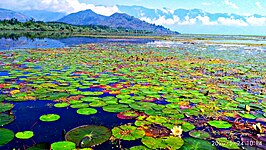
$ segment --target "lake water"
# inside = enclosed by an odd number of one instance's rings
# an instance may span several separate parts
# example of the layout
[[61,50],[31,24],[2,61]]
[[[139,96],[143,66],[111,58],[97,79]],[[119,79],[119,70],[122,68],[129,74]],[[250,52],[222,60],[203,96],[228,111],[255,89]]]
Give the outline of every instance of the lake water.
[[210,40],[210,42],[221,43],[229,43],[244,44],[266,44],[266,40],[229,40],[225,39],[223,40]]
[[155,40],[145,39],[114,39],[102,38],[82,37],[73,37],[57,39],[44,38],[42,39],[37,38],[33,39],[29,39],[25,37],[21,37],[15,40],[14,40],[10,38],[6,39],[7,38],[1,38],[0,41],[0,50],[5,50],[24,49],[44,48],[58,48],[69,47],[82,44],[95,43],[108,43],[112,42],[125,43],[135,43],[144,44],[149,42],[153,42]]

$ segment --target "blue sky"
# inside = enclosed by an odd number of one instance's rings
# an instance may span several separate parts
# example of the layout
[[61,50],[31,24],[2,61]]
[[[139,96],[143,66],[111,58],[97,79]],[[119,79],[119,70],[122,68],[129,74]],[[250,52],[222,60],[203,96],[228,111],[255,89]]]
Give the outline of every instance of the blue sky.
[[[185,9],[192,9],[196,8],[201,9],[208,12],[215,13],[219,12],[243,14],[257,14],[266,15],[266,0],[33,0],[0,0],[0,7],[20,10],[18,9],[46,9],[54,11],[60,11],[69,13],[83,9],[89,8],[95,5],[113,6],[116,5],[136,5],[143,6],[149,8],[157,8],[159,9],[164,7],[172,9],[184,8]],[[71,10],[70,8],[74,8]]]

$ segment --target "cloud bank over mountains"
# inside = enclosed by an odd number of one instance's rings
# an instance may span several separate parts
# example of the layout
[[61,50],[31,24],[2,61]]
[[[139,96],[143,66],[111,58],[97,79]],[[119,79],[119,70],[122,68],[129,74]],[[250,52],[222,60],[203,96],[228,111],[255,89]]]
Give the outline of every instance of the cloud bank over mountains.
[[71,13],[80,11],[90,9],[99,14],[105,15],[109,16],[117,12],[118,12],[118,10],[117,6],[97,6],[93,4],[89,4],[83,3],[78,0],[33,0],[35,1],[29,0],[1,0],[0,3],[0,7],[4,8],[13,9],[21,8],[24,10],[45,10],[55,12],[63,12],[69,14]]
[[[109,16],[117,12],[120,13],[126,13],[149,23],[152,23],[158,25],[162,25],[173,30],[182,32],[183,33],[217,33],[217,31],[226,31],[238,34],[239,33],[245,33],[249,34],[246,30],[250,30],[250,34],[266,33],[266,16],[255,14],[248,13],[239,15],[240,14],[228,13],[212,13],[198,9],[170,9],[166,8],[156,9],[148,8],[141,6],[128,6],[122,5],[102,6],[91,4],[87,4],[91,1],[81,0],[33,0],[35,1],[27,0],[0,0],[0,8],[4,8],[13,10],[17,10],[22,11],[18,9],[27,10],[42,10],[54,12],[60,12],[68,14],[84,10],[90,9],[96,13],[102,15]],[[221,5],[225,6],[233,10],[240,10],[241,8],[239,4],[232,0],[225,0],[221,1]],[[213,1],[202,1],[200,4],[204,6],[212,7],[217,4]],[[264,4],[258,1],[254,1],[253,3],[257,10],[263,9]]]

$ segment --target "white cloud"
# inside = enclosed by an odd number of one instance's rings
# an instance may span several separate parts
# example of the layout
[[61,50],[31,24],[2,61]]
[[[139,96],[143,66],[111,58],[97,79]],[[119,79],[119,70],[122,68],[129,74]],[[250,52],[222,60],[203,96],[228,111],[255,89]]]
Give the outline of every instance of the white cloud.
[[266,24],[266,17],[258,18],[257,18],[253,16],[246,18],[248,24],[250,24],[252,26],[265,26]]
[[241,19],[228,18],[220,17],[219,17],[217,21],[220,25],[231,26],[248,26],[248,23]]
[[196,24],[197,20],[197,18],[191,18],[188,16],[186,16],[185,19],[185,21],[177,23],[179,24],[177,25],[192,25]]
[[197,16],[196,18],[200,21],[202,21],[200,22],[204,25],[217,25],[218,23],[219,22],[211,21],[210,22],[210,18],[207,16]]
[[234,3],[229,0],[224,0],[225,4],[235,9],[239,9],[239,6],[238,6]]
[[263,8],[260,2],[257,2],[255,3],[256,5],[259,9],[263,9]]
[[99,14],[106,15],[108,16],[114,14],[112,13],[118,12],[118,10],[117,6],[109,6],[111,7],[103,6],[98,6],[91,4],[82,3],[77,0],[33,0],[35,1],[29,0],[1,0],[0,2],[0,6],[3,7],[13,9],[20,8],[24,10],[29,10],[33,9],[42,10],[46,10],[58,12],[63,12],[70,13],[77,12],[83,10],[90,9]]
[[166,19],[165,16],[162,16],[157,19],[152,19],[145,17],[140,18],[140,19],[149,23],[152,23],[158,25],[173,25],[179,23],[180,20],[179,17],[175,16],[172,17],[174,18],[170,18]]

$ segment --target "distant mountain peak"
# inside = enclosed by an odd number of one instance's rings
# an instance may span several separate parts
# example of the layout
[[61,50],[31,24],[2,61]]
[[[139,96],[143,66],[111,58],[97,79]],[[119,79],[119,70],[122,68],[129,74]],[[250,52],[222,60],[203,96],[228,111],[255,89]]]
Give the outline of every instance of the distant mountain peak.
[[4,19],[9,20],[11,20],[9,19],[15,18],[19,21],[24,22],[30,19],[29,17],[21,13],[13,11],[8,9],[0,8],[0,20],[6,20]]
[[133,30],[143,30],[153,32],[159,34],[175,34],[178,32],[174,32],[161,26],[157,26],[153,24],[148,23],[126,13],[115,13],[110,16],[105,16],[97,14],[91,10],[85,10],[83,11],[82,11],[70,14],[58,20],[58,22],[60,22],[77,25],[101,25],[116,28],[123,28]]

